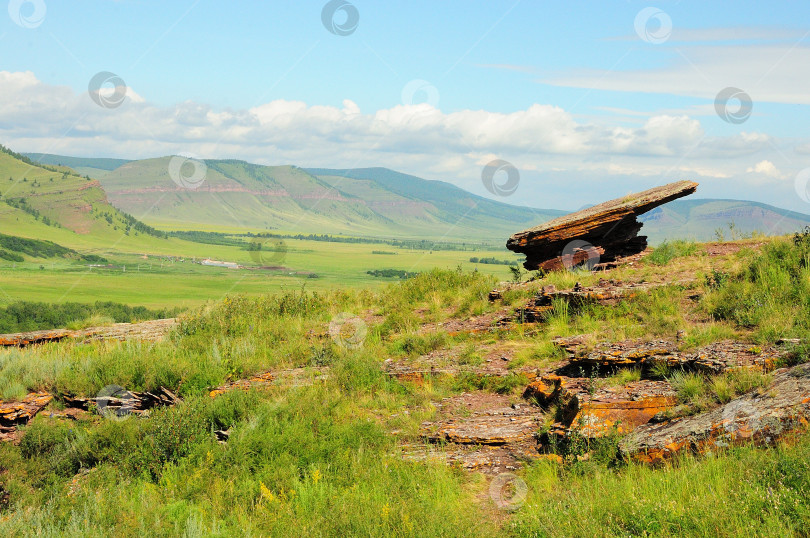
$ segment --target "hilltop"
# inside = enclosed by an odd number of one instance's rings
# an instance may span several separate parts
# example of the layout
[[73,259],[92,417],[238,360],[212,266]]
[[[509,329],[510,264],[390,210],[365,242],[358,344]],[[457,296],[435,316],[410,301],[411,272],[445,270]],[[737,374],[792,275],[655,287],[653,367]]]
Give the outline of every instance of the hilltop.
[[[301,168],[294,166],[266,166],[231,160],[206,160],[207,180],[194,190],[184,189],[172,181],[167,169],[170,157],[140,160],[71,157],[31,152],[28,157],[45,164],[70,166],[76,171],[99,180],[113,205],[162,230],[265,231],[344,234],[356,236],[424,238],[500,242],[517,230],[531,227],[568,213],[562,210],[529,208],[490,200],[472,194],[444,181],[428,180],[381,167],[353,169]],[[707,240],[740,238],[756,232],[768,235],[779,235],[795,231],[810,223],[809,215],[753,201],[696,198],[676,201],[641,216],[644,227],[641,233],[648,236],[651,244],[677,239]]]
[[257,231],[277,230],[301,233],[332,233],[364,236],[497,239],[512,229],[537,220],[545,220],[561,212],[518,208],[479,197],[446,183],[432,182],[382,169],[374,169],[360,179],[313,173],[295,166],[263,166],[235,160],[206,160],[207,173],[204,182],[192,189],[185,189],[172,181],[168,171],[170,157],[129,162],[107,173],[100,181],[113,204],[131,213],[141,215],[145,222],[164,229],[188,229],[221,230],[247,229]]

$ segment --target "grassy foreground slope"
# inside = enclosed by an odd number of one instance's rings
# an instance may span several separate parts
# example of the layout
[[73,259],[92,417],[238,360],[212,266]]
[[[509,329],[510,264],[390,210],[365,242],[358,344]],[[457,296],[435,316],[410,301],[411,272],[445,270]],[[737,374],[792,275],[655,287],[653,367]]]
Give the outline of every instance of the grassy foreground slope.
[[[210,304],[185,318],[169,339],[151,346],[135,342],[59,343],[31,349],[0,350],[0,396],[7,399],[35,390],[91,396],[112,383],[135,391],[168,387],[184,397],[184,403],[154,412],[150,418],[116,421],[88,415],[72,421],[42,412],[25,431],[20,445],[0,444],[0,497],[7,493],[7,505],[0,505],[0,532],[4,535],[258,535],[391,536],[799,536],[810,526],[810,443],[807,436],[769,448],[739,447],[704,457],[685,456],[660,469],[617,460],[609,445],[589,448],[590,458],[571,457],[562,465],[542,459],[515,471],[526,483],[528,497],[512,512],[497,510],[490,494],[490,478],[446,464],[442,457],[405,458],[407,445],[420,442],[420,423],[433,417],[443,398],[467,392],[510,394],[520,406],[522,383],[518,374],[492,380],[469,375],[427,377],[424,383],[400,382],[382,372],[385,359],[406,360],[436,352],[459,358],[462,371],[485,362],[481,350],[496,347],[511,356],[510,365],[540,367],[559,360],[559,351],[549,343],[552,336],[593,333],[604,339],[653,338],[685,330],[687,348],[729,338],[763,344],[790,337],[805,337],[810,326],[810,237],[770,241],[758,253],[753,242],[722,256],[709,256],[704,247],[672,250],[669,255],[613,271],[610,277],[626,281],[698,276],[693,282],[654,289],[616,306],[592,304],[574,313],[558,302],[544,325],[510,325],[494,331],[448,331],[439,324],[452,321],[457,324],[503,308],[486,300],[494,278],[464,271],[433,271],[381,290],[335,290],[323,293],[293,292],[253,298],[236,296]],[[504,292],[504,304],[519,307],[543,284],[561,288],[594,283],[603,274],[555,273],[544,280]],[[213,399],[207,389],[270,369],[279,379],[264,390],[235,390]],[[360,345],[346,346],[328,330],[342,312],[357,313],[366,331]],[[297,383],[284,383],[283,371],[299,367]],[[217,443],[213,430],[229,429],[228,443]],[[798,349],[796,360],[807,360],[807,349]]]
[[109,172],[130,161],[124,159],[75,157],[38,153],[25,153],[24,155],[35,162],[46,165],[70,167],[81,175],[88,175],[94,179],[98,179],[104,177]]

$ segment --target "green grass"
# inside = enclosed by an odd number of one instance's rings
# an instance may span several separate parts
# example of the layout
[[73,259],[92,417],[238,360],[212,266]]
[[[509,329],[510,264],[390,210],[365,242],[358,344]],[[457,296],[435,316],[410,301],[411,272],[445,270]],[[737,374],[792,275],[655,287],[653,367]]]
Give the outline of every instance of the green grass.
[[[440,461],[403,459],[401,442],[419,443],[420,424],[436,418],[436,401],[476,389],[518,397],[528,379],[518,372],[502,377],[462,373],[454,378],[434,377],[421,384],[399,382],[383,373],[385,359],[407,360],[434,351],[458,351],[465,366],[477,364],[492,346],[510,347],[523,366],[539,367],[560,359],[560,351],[550,344],[552,336],[589,333],[597,340],[666,335],[685,328],[696,345],[732,334],[765,335],[773,320],[754,317],[752,326],[738,326],[733,315],[745,302],[730,302],[728,316],[696,327],[696,318],[707,317],[716,295],[729,293],[727,287],[751,281],[777,253],[784,260],[774,274],[787,273],[786,287],[766,284],[764,297],[775,305],[776,321],[793,331],[792,303],[805,275],[800,244],[776,242],[758,257],[748,252],[737,267],[723,267],[728,279],[657,290],[611,306],[589,305],[573,308],[556,301],[548,323],[467,336],[427,330],[423,326],[493,312],[502,306],[486,300],[497,279],[481,272],[423,269],[419,276],[372,287],[336,285],[364,265],[363,254],[373,259],[372,245],[328,244],[329,251],[291,240],[287,257],[305,256],[325,272],[336,259],[345,260],[323,288],[289,286],[282,293],[229,294],[225,299],[208,301],[184,316],[180,325],[163,342],[64,342],[31,348],[0,350],[0,398],[7,400],[44,389],[58,396],[50,412],[41,413],[25,431],[20,445],[0,443],[0,481],[12,504],[0,510],[0,535],[285,535],[291,534],[389,536],[629,536],[800,535],[810,523],[810,442],[805,435],[793,446],[737,449],[703,458],[682,458],[660,469],[618,461],[611,438],[588,460],[570,459],[564,467],[533,461],[517,472],[528,488],[527,502],[514,513],[497,512],[490,500],[488,478]],[[58,418],[59,399],[68,394],[92,397],[112,383],[135,391],[168,387],[185,399],[183,405],[155,411],[149,419],[107,420],[95,415],[74,421]],[[713,377],[666,371],[684,405],[708,408],[768,384],[769,376],[751,371],[737,371]],[[182,293],[184,282],[204,282],[204,267],[177,262],[160,273],[92,273],[88,287],[110,278],[154,288],[143,293]],[[311,386],[274,385],[262,391],[234,391],[212,401],[208,389],[259,372],[299,367],[314,379]],[[361,347],[349,348],[330,338],[329,324],[344,311],[361,316],[368,331]],[[587,285],[603,275],[559,273],[548,277],[561,288],[578,280]],[[32,272],[64,279],[73,266],[65,260],[62,266]],[[517,306],[533,294],[530,287],[509,292],[507,300]],[[235,273],[214,268],[208,276],[232,286]],[[608,382],[623,383],[637,379],[640,371],[620,371]],[[694,255],[671,261],[681,268],[706,261]],[[240,252],[237,246],[196,244],[193,248]],[[217,429],[230,429],[231,437],[223,446],[212,435]],[[397,260],[431,254],[398,251]],[[699,303],[685,299],[696,290],[705,296]],[[621,280],[631,273],[625,268],[613,274]],[[315,377],[315,369],[326,366],[329,374]]]
[[645,258],[645,261],[658,265],[666,265],[675,258],[695,255],[699,250],[699,245],[693,241],[676,240],[670,242],[666,241],[655,248],[652,253]]
[[703,299],[704,309],[714,319],[729,322],[741,328],[752,330],[758,341],[763,342],[773,341],[781,337],[802,337],[810,330],[810,234],[797,235],[793,241],[783,240],[773,241],[765,246],[761,255],[751,258],[738,273],[731,275],[716,274],[706,282],[710,290]]
[[712,458],[685,458],[664,469],[632,464],[617,470],[589,462],[583,462],[563,470],[553,464],[536,465],[527,470],[524,477],[529,493],[525,504],[508,527],[508,535],[515,536],[757,536],[799,536],[805,533],[810,521],[810,440],[806,438],[797,445],[764,450],[749,447],[719,454]]
[[145,320],[172,317],[176,312],[172,310],[153,311],[142,307],[133,307],[118,303],[98,301],[92,304],[68,303],[55,304],[20,301],[0,308],[0,333],[12,333],[56,328],[89,326],[102,320],[106,320],[110,323],[128,323]]

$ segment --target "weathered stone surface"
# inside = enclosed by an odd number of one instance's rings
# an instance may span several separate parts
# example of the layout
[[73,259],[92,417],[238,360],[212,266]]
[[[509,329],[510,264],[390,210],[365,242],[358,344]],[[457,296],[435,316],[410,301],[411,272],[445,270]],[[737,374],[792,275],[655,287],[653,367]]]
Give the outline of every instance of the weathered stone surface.
[[614,433],[624,434],[649,421],[657,414],[672,408],[677,402],[676,393],[668,382],[662,381],[641,380],[618,387],[600,387],[595,389],[591,386],[594,381],[576,378],[563,383],[565,392],[560,396],[560,401],[564,404],[563,413],[564,424],[571,430],[575,430],[586,437],[598,437],[607,433]]
[[16,440],[17,427],[27,424],[38,413],[46,406],[50,403],[53,398],[50,394],[43,392],[31,393],[21,400],[12,402],[4,402],[0,401],[0,441],[7,440]]
[[779,369],[774,375],[773,383],[766,388],[741,396],[720,407],[708,412],[659,424],[647,424],[638,428],[622,441],[621,448],[625,455],[636,460],[653,463],[663,462],[677,454],[686,452],[703,453],[745,442],[771,444],[781,438],[806,429],[810,423],[810,364],[803,364],[790,369]]
[[510,408],[499,409],[465,419],[452,420],[440,425],[436,432],[427,437],[432,440],[443,440],[454,443],[467,444],[503,445],[510,443],[520,442],[530,439],[540,426],[538,413],[528,413]]
[[603,366],[613,367],[626,366],[638,366],[645,367],[657,364],[665,364],[671,367],[693,369],[709,374],[715,374],[739,368],[752,368],[767,372],[773,369],[781,359],[788,355],[789,351],[772,346],[762,347],[741,342],[727,341],[717,342],[690,352],[679,352],[677,343],[670,340],[629,340],[617,342],[602,342],[590,349],[585,336],[558,338],[552,341],[570,354],[569,361],[574,365]]
[[165,334],[175,326],[177,322],[176,317],[135,323],[120,323],[99,327],[93,327],[79,330],[57,329],[8,334],[0,334],[0,346],[10,346],[23,347],[31,345],[59,341],[66,338],[103,340],[112,339],[124,340],[133,339],[156,341],[161,339]]
[[[526,254],[525,268],[531,270],[543,269],[548,270],[560,269],[566,266],[576,265],[589,258],[598,255],[601,262],[611,262],[623,257],[636,255],[646,249],[646,237],[637,235],[642,226],[635,217],[668,202],[695,192],[698,184],[690,181],[680,181],[616,199],[558,218],[538,226],[512,235],[506,245],[509,250]],[[591,246],[565,252],[566,247],[574,240],[587,243]]]
[[624,397],[617,395],[602,395],[579,402],[579,409],[569,427],[574,429],[586,437],[598,437],[610,433],[625,434],[640,426],[648,423],[656,415],[672,408],[677,402],[676,396],[669,390],[666,395],[656,395],[652,394],[642,396],[635,394],[631,397]]
[[524,391],[523,397],[527,399],[534,400],[542,406],[546,406],[552,403],[559,397],[563,387],[564,378],[555,374],[550,374],[537,379],[529,384]]
[[22,333],[4,334],[0,335],[0,346],[13,346],[22,347],[34,344],[57,341],[73,335],[74,332],[66,329],[58,329],[54,330],[47,330],[26,332]]
[[480,391],[472,393],[465,393],[433,403],[437,409],[436,421],[422,423],[421,437],[428,443],[423,445],[403,444],[403,456],[409,459],[441,459],[469,470],[477,470],[488,473],[495,473],[518,468],[521,462],[539,457],[536,434],[543,417],[543,410],[537,406],[524,404],[510,404],[510,397]]

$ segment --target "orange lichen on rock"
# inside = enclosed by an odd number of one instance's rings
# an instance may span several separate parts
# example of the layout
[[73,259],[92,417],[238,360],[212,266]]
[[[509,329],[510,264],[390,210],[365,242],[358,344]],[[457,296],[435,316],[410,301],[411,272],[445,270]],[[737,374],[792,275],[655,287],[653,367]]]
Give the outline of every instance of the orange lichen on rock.
[[0,440],[12,440],[17,439],[15,435],[18,427],[26,424],[38,413],[51,402],[53,398],[50,394],[43,392],[37,392],[28,395],[20,401],[10,402],[4,402],[0,401]]
[[534,381],[527,386],[522,396],[527,399],[533,399],[541,405],[545,406],[551,403],[558,398],[563,387],[564,381],[562,377],[554,374],[548,374]]
[[209,392],[209,396],[213,398],[232,390],[238,389],[241,390],[248,390],[252,388],[270,385],[277,378],[273,372],[266,372],[249,378],[236,381],[221,386],[214,389]]
[[627,457],[643,462],[658,463],[684,452],[705,453],[745,442],[753,442],[757,444],[772,444],[777,440],[807,429],[810,418],[810,364],[804,364],[788,369],[780,369],[774,376],[773,383],[765,390],[752,392],[735,399],[720,407],[705,413],[658,424],[648,424],[639,427],[621,442],[621,449]]
[[674,407],[678,400],[673,396],[652,396],[636,400],[618,399],[593,400],[582,404],[577,414],[572,421],[572,426],[579,432],[587,437],[597,437],[611,433],[625,434],[642,425],[646,424],[656,415]]

